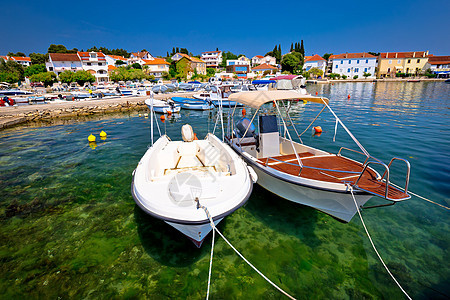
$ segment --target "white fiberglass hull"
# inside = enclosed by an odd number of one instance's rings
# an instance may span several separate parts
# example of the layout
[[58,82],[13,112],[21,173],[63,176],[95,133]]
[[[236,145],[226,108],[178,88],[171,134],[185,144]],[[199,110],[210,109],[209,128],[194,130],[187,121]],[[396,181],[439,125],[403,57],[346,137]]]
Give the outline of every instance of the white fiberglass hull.
[[[357,211],[352,197],[350,193],[344,193],[313,188],[298,184],[295,184],[275,177],[255,167],[254,169],[258,176],[258,180],[257,183],[267,190],[281,197],[296,203],[308,206],[317,209],[345,222],[349,222],[356,213]],[[367,195],[355,194],[355,198],[358,204],[358,207],[364,205],[373,195]]]
[[[212,230],[211,223],[196,225],[180,224],[167,221],[165,222],[170,225],[182,233],[192,241],[197,247],[201,247],[202,244],[204,240],[211,230]],[[224,218],[221,218],[215,221],[214,222],[215,226]]]

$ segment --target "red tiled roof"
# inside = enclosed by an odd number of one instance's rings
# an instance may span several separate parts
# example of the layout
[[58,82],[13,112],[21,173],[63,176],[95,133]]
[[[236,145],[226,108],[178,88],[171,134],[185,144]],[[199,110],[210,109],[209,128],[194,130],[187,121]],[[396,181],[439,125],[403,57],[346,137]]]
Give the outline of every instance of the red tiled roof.
[[108,71],[111,71],[116,69],[118,68],[112,65],[108,65]]
[[279,68],[270,65],[266,63],[264,63],[260,65],[251,69],[256,70],[264,70],[271,69],[276,70]]
[[202,54],[207,53],[219,53],[223,51],[205,51],[207,52],[202,52]]
[[26,61],[31,62],[31,59],[28,57],[9,57],[16,61]]
[[5,61],[9,59],[8,56],[0,56],[0,58],[4,59]]
[[52,61],[80,61],[80,60],[79,56],[75,53],[50,53],[49,55]]
[[[81,60],[90,60],[90,53],[92,52],[78,52],[79,57],[80,55]],[[93,52],[97,54],[97,59],[100,60],[105,60],[105,55],[101,52]]]
[[152,60],[143,60],[145,63],[145,65],[161,65],[166,64],[164,65],[169,65],[169,64],[165,59],[159,58],[155,58]]
[[260,58],[264,58],[264,56],[258,55],[254,56]]
[[450,56],[429,56],[428,59],[428,63],[435,65],[450,64]]
[[421,58],[426,57],[428,56],[427,51],[417,51],[415,52],[392,52],[380,53],[379,57],[382,58]]
[[148,52],[133,52],[132,55],[136,57],[142,58],[146,55],[150,53]]
[[204,63],[206,62],[196,57],[190,57],[191,61],[200,63]]
[[324,61],[326,60],[317,54],[313,55],[315,56],[305,56],[305,62],[310,61]]
[[376,58],[376,56],[370,54],[365,52],[361,53],[345,53],[336,55],[332,55],[328,58],[331,59],[347,59],[366,58]]
[[189,55],[182,53],[176,53],[175,56],[177,54],[183,57],[189,58]]
[[126,61],[127,59],[121,56],[115,55],[107,55],[110,57],[116,60]]

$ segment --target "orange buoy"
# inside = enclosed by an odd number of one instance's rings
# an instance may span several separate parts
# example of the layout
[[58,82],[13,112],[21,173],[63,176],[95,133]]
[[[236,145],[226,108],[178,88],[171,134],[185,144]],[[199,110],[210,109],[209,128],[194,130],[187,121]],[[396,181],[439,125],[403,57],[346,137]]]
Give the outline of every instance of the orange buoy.
[[171,110],[168,110],[167,113],[169,116],[173,113],[172,112]]
[[314,93],[317,95],[318,95],[318,92]]
[[273,101],[273,107],[276,107],[275,101]]
[[196,133],[194,133],[194,140],[198,140]]
[[244,107],[242,110],[242,116],[245,116],[246,114],[246,110]]
[[323,130],[322,130],[321,126],[318,126],[314,127],[315,134],[316,133],[322,133]]
[[163,115],[162,114],[160,118],[163,123],[165,120],[165,116]]
[[349,93],[348,98],[349,100],[351,97]]

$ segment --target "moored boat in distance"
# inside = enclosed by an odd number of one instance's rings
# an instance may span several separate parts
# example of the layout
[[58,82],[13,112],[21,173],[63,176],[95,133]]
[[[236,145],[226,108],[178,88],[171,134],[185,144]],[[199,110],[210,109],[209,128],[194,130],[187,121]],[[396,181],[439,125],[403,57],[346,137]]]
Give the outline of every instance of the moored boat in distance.
[[161,100],[154,99],[151,97],[145,100],[145,103],[152,112],[152,108],[154,112],[166,114],[177,113],[180,111],[181,107],[179,104],[177,104],[170,100],[168,102]]
[[212,103],[208,103],[207,101],[189,98],[181,97],[172,97],[171,99],[177,104],[179,104],[183,109],[196,110],[209,110],[215,107]]

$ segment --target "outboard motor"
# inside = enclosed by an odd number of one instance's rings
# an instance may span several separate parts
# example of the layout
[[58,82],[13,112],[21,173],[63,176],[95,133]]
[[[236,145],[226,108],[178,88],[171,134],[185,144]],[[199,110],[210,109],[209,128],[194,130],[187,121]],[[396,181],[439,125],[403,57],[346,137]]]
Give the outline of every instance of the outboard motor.
[[[245,132],[245,137],[251,137],[255,135],[255,126],[252,124],[250,119],[246,118],[243,118],[237,122],[236,127],[236,132],[235,132],[238,137],[243,137],[243,136]],[[247,127],[249,127],[248,130],[247,129]]]

